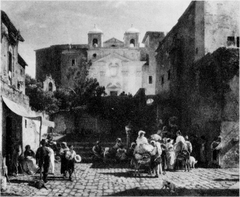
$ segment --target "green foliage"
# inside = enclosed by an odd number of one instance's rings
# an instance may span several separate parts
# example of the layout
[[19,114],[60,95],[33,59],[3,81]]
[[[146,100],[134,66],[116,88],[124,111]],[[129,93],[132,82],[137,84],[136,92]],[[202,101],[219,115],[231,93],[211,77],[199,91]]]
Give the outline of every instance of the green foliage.
[[52,113],[58,110],[57,100],[54,96],[53,92],[44,92],[42,88],[42,83],[37,81],[29,76],[30,75],[26,75],[25,81],[26,85],[26,95],[29,96],[30,101],[30,105],[33,110],[38,111],[45,111],[48,113]]

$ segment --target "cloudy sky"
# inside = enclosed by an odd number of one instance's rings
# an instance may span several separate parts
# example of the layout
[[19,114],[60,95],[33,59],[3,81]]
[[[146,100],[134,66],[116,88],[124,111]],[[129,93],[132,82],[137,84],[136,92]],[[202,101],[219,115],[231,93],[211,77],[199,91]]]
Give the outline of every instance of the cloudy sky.
[[84,1],[80,0],[70,1],[62,1],[58,0],[52,1],[6,1],[1,1],[1,9],[6,12],[10,19],[17,29],[20,29],[21,34],[25,40],[19,47],[19,52],[29,66],[27,68],[27,73],[34,77],[35,77],[35,54],[34,50],[43,48],[59,44],[87,44],[87,34],[93,28],[95,23],[104,33],[104,41],[113,37],[122,40],[125,31],[131,27],[131,24],[140,31],[140,40],[141,42],[147,30],[148,31],[159,31],[168,32],[176,24],[178,19],[183,13],[191,2],[191,0],[160,0],[156,1],[150,0],[133,1],[129,0],[125,1],[108,0],[102,1]]

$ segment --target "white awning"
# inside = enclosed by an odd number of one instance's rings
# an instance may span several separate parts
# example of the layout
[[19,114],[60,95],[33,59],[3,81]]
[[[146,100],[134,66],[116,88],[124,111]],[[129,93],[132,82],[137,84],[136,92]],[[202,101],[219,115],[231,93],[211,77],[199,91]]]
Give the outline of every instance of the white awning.
[[18,115],[26,118],[38,120],[43,122],[41,123],[46,126],[52,127],[56,126],[54,124],[54,122],[50,121],[45,119],[40,115],[35,114],[33,111],[29,111],[24,107],[14,102],[7,98],[2,96],[4,102],[11,111]]

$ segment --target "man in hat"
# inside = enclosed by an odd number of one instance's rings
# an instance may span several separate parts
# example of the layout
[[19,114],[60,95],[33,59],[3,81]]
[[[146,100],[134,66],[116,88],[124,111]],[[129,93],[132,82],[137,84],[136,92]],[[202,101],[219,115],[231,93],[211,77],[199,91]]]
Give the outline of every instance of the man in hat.
[[41,147],[38,148],[36,153],[36,157],[37,163],[40,169],[40,179],[42,179],[42,167],[43,169],[43,180],[46,184],[47,180],[47,177],[50,164],[50,158],[49,153],[50,153],[47,147],[46,146],[46,140],[44,139],[42,139],[41,143]]

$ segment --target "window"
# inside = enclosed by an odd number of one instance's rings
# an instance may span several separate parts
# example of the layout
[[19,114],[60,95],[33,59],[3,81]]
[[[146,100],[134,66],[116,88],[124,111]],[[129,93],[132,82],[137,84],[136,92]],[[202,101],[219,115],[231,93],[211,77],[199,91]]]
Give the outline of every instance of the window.
[[171,72],[172,71],[168,70],[168,80],[172,79],[171,78]]
[[146,54],[146,65],[149,65],[149,54]]
[[130,41],[130,47],[135,47],[135,41],[136,40],[132,39]]
[[49,84],[49,91],[52,91],[53,89],[53,85],[51,81]]
[[152,76],[149,76],[149,84],[152,84]]
[[196,48],[195,53],[198,54],[198,48]]
[[27,128],[27,120],[25,118],[25,128]]
[[12,72],[12,53],[10,52],[8,52],[8,61],[9,59],[8,64],[8,71]]
[[93,58],[96,58],[97,56],[97,54],[95,52],[93,55]]
[[164,83],[164,75],[162,75],[161,78],[161,85],[165,84]]
[[110,95],[113,96],[117,96],[117,91],[110,91]]
[[20,69],[20,73],[22,77],[23,75],[23,69]]
[[111,45],[111,47],[116,47],[116,45]]
[[93,41],[93,46],[96,47],[98,46],[98,39],[94,38]]
[[19,81],[17,84],[17,89],[20,90],[21,85]]
[[229,36],[228,38],[227,36],[227,46],[235,45],[235,38],[233,36]]
[[74,59],[72,59],[72,66],[75,66],[76,62],[76,60]]
[[237,47],[239,47],[239,37],[237,37]]

